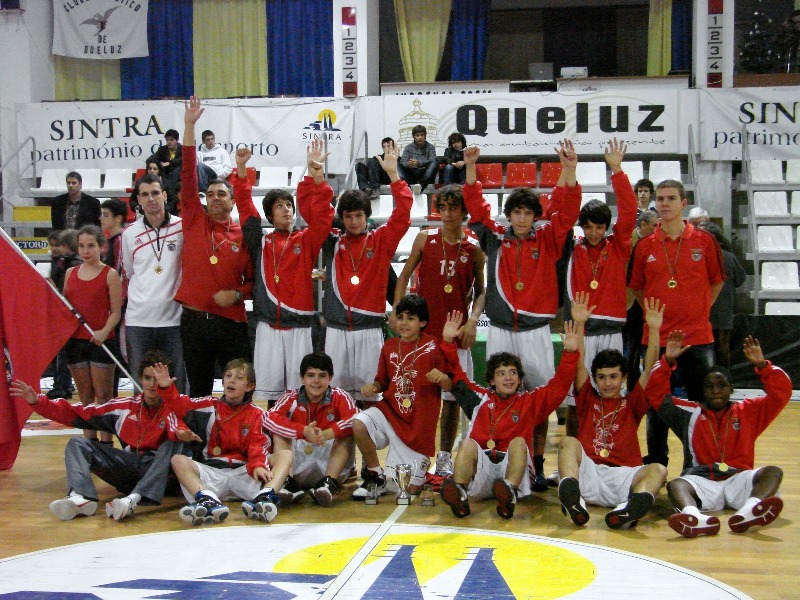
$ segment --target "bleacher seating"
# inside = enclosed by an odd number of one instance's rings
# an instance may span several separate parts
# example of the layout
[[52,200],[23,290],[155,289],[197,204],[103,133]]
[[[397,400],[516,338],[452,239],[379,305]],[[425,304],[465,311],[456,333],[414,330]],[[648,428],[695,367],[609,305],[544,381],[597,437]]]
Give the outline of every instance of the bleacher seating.
[[537,187],[537,171],[535,163],[508,163],[506,167],[506,175],[505,188],[528,187]]
[[791,159],[786,161],[786,184],[800,184],[800,159]]
[[476,174],[477,180],[481,182],[484,190],[493,189],[501,189],[503,186],[503,168],[502,163],[478,163],[476,166]]
[[82,168],[77,171],[81,174],[82,182],[82,188],[84,192],[95,196],[101,189],[101,170],[96,168]]
[[587,193],[582,193],[581,207],[587,203],[593,200],[598,200],[606,204],[606,194],[604,193],[591,192]]
[[783,184],[785,181],[782,170],[782,162],[778,160],[770,160],[750,160],[750,171],[753,184]]
[[792,227],[788,225],[780,225],[778,226],[759,226],[757,234],[758,240],[758,247],[760,251],[769,252],[790,252],[794,250],[794,245],[792,241]]
[[761,264],[761,288],[764,290],[788,290],[797,291],[800,287],[800,281],[798,277],[798,266],[796,262],[765,262]]
[[548,188],[555,187],[561,174],[562,167],[560,162],[545,162],[541,164],[540,173],[540,178],[539,187],[544,188]]
[[597,161],[591,162],[582,162],[578,161],[576,172],[577,179],[582,187],[595,186],[604,186],[608,185],[606,169],[606,163]]
[[270,166],[268,167],[261,167],[259,173],[258,188],[266,190],[277,188],[286,188],[289,180],[289,171],[288,167],[276,166]]
[[131,169],[125,169],[116,168],[112,169],[107,169],[105,175],[102,188],[104,193],[111,195],[123,194],[132,187],[133,179],[133,173]]
[[662,181],[670,179],[678,181],[682,181],[680,161],[649,161],[648,177],[656,187]]
[[395,255],[407,258],[410,255],[414,240],[421,230],[421,227],[410,227],[399,243]]
[[621,166],[628,178],[632,186],[638,181],[644,178],[644,167],[642,161],[624,161]]
[[290,179],[289,188],[292,190],[296,190],[299,183],[305,175],[307,171],[307,165],[297,165],[290,168],[291,177]]
[[753,192],[753,202],[754,214],[757,216],[783,216],[788,215],[786,193],[779,191]]
[[765,315],[785,315],[800,316],[800,302],[789,302],[773,301],[771,302],[766,302],[765,307]]
[[393,197],[391,194],[381,194],[378,200],[371,200],[372,212],[371,219],[382,220],[388,219],[392,212],[394,206]]
[[34,188],[35,191],[50,192],[57,191],[60,193],[66,192],[66,176],[69,171],[68,169],[54,169],[46,168],[42,170],[41,179],[38,188]]

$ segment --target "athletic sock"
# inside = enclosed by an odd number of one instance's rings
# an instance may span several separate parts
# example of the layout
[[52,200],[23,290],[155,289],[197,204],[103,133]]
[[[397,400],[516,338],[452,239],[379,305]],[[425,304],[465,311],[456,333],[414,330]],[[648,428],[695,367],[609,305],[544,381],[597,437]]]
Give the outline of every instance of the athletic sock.
[[543,455],[534,455],[533,458],[534,470],[538,473],[544,473],[544,461],[545,460]]
[[762,500],[755,497],[749,497],[745,502],[741,508],[737,512],[737,514],[742,514],[748,511],[751,511],[752,508]]
[[88,500],[83,496],[75,491],[71,491],[68,496],[70,500],[71,500],[78,506],[85,504]]
[[137,493],[134,492],[125,497],[131,500],[131,501],[134,505],[138,504],[141,500],[141,495]]
[[693,505],[688,505],[681,510],[681,512],[686,514],[690,514],[698,518],[698,520],[701,516],[701,514],[698,507]]

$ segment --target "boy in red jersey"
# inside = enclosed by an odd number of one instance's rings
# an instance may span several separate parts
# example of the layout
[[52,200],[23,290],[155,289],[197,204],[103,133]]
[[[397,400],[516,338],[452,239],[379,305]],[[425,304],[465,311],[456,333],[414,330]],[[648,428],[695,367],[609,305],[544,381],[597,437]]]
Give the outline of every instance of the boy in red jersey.
[[[626,375],[627,361],[618,349],[605,349],[596,354],[591,364],[591,372],[596,388],[592,385],[582,355],[578,366],[575,382],[576,417],[579,425],[576,437],[566,436],[560,441],[558,463],[561,476],[558,491],[563,513],[569,516],[576,525],[584,525],[590,519],[584,503],[616,508],[605,515],[606,524],[613,529],[632,528],[650,510],[667,474],[666,467],[657,463],[643,466],[637,434],[639,425],[650,405],[644,391],[650,371],[657,358],[659,338],[658,333],[664,310],[657,299],[647,299],[646,304],[646,317],[650,333],[643,373],[634,389],[622,397],[621,391]],[[587,309],[588,293],[578,291],[572,304],[572,315],[578,328],[583,328],[595,308]]]
[[362,387],[362,394],[367,398],[372,398],[383,392],[383,400],[355,416],[352,423],[354,439],[364,458],[363,483],[352,495],[353,500],[364,500],[368,495],[368,487],[374,482],[379,496],[386,493],[386,476],[380,465],[377,451],[388,446],[387,473],[392,477],[395,465],[408,463],[413,468],[409,493],[416,494],[425,481],[431,455],[435,450],[435,436],[441,404],[440,388],[449,389],[451,384],[443,356],[434,337],[422,332],[428,321],[427,303],[419,296],[410,293],[396,306],[398,338],[389,338],[383,345],[375,381]]
[[[535,228],[534,221],[542,216],[542,207],[536,194],[529,188],[517,188],[508,197],[502,210],[511,223],[507,228],[493,220],[491,205],[483,199],[481,185],[477,180],[475,165],[480,155],[480,149],[475,146],[465,149],[466,183],[463,187],[465,204],[470,214],[469,226],[477,235],[482,249],[487,255],[486,313],[490,321],[486,350],[488,356],[497,352],[508,351],[520,357],[526,376],[524,382],[527,389],[532,389],[547,382],[554,375],[554,352],[549,325],[558,310],[558,290],[556,267],[568,232],[572,231],[580,210],[581,190],[576,178],[577,157],[571,141],[563,140],[556,151],[563,166],[558,186],[553,190],[553,202],[560,207],[543,227]],[[535,428],[533,445],[535,477],[533,485],[535,491],[547,491],[548,485],[543,469],[547,424],[545,420]]]
[[[485,305],[484,268],[486,259],[475,235],[462,225],[468,215],[464,203],[462,185],[448,185],[439,190],[436,201],[436,208],[441,217],[443,227],[429,229],[418,234],[413,243],[411,252],[397,281],[394,304],[398,303],[405,294],[412,274],[417,270],[418,294],[427,300],[430,317],[427,330],[438,339],[450,311],[459,311],[465,319],[457,342],[459,361],[468,378],[473,376],[473,366],[471,349],[476,339],[477,324]],[[452,393],[442,392],[442,411],[440,419],[440,442],[436,460],[435,474],[443,477],[452,475],[452,451],[458,427],[460,409]]]
[[288,449],[293,452],[293,475],[288,477],[278,496],[295,501],[303,497],[302,488],[310,488],[310,493],[315,502],[322,506],[330,506],[341,482],[345,481],[355,465],[352,432],[352,420],[358,410],[352,397],[343,389],[330,386],[334,368],[331,357],[323,353],[314,353],[304,356],[300,366],[303,385],[298,389],[287,392],[266,415],[265,426],[273,435],[274,450]]
[[669,394],[669,380],[678,358],[686,349],[683,332],[673,331],[668,336],[664,355],[651,374],[647,394],[658,415],[681,439],[687,465],[680,477],[669,482],[667,488],[670,499],[677,512],[669,517],[669,526],[684,537],[691,538],[701,535],[713,535],[719,532],[720,522],[717,517],[699,512],[718,511],[728,507],[737,511],[728,521],[729,528],[735,533],[745,533],[750,527],[767,525],[778,518],[784,502],[777,496],[783,473],[777,465],[754,468],[754,447],[757,438],[787,405],[792,393],[792,384],[786,373],[765,359],[758,340],[748,335],[743,344],[743,353],[761,379],[766,395],[734,402],[730,398],[733,391],[730,374],[725,367],[713,366],[703,380],[704,398],[702,404],[673,397]]
[[275,518],[280,501],[274,490],[281,488],[292,464],[292,450],[281,450],[270,453],[271,441],[263,431],[264,411],[251,403],[255,382],[254,366],[241,359],[234,359],[226,365],[223,380],[225,395],[219,399],[214,397],[194,398],[179,394],[166,370],[159,365],[154,367],[165,404],[184,419],[189,428],[200,435],[203,441],[199,461],[184,455],[175,455],[172,459],[172,467],[190,504],[179,510],[179,516],[184,522],[196,525],[220,522],[227,518],[229,510],[220,500],[245,498],[241,508],[248,518],[269,522]]
[[[50,511],[61,520],[69,520],[77,516],[91,516],[96,512],[98,495],[91,476],[92,472],[127,495],[106,504],[106,515],[118,521],[131,516],[139,503],[160,504],[167,487],[170,459],[176,450],[175,442],[199,441],[199,437],[192,433],[162,401],[154,365],[171,365],[170,358],[158,351],[147,351],[143,357],[138,375],[143,387],[142,393],[130,398],[116,398],[102,405],[89,405],[71,404],[65,399],[50,400],[45,394],[36,395],[30,386],[20,381],[14,381],[10,387],[11,394],[24,399],[42,416],[69,426],[92,429],[118,435],[122,449],[82,437],[71,437],[65,448],[65,458],[68,496],[50,503]],[[162,366],[163,370],[168,373],[168,366]]]
[[519,358],[507,352],[492,354],[487,362],[486,374],[490,387],[484,388],[469,380],[459,364],[454,340],[460,332],[461,315],[455,312],[444,327],[442,350],[455,372],[453,392],[464,410],[471,419],[469,437],[462,442],[455,463],[454,475],[444,480],[441,491],[442,497],[457,517],[466,517],[470,512],[468,496],[480,499],[494,496],[497,500],[497,513],[504,518],[512,518],[518,497],[531,495],[532,453],[532,434],[535,426],[547,418],[563,400],[574,378],[578,361],[578,338],[582,333],[582,328],[572,327],[569,322],[565,323],[562,358],[555,375],[547,384],[528,392],[521,391],[521,381],[525,375]]

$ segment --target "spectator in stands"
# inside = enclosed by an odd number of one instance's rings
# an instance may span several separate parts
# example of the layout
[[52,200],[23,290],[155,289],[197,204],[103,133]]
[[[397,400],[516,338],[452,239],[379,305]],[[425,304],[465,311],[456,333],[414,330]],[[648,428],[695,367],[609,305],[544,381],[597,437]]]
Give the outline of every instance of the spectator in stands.
[[427,129],[422,125],[416,125],[412,130],[413,142],[407,145],[403,152],[398,169],[401,178],[411,186],[414,193],[419,193],[428,185],[434,182],[438,166],[435,147],[427,141]]
[[160,146],[158,150],[146,160],[146,165],[154,161],[161,166],[163,183],[167,191],[173,191],[180,178],[182,160],[182,145],[178,142],[179,135],[176,129],[169,129],[165,134],[165,145]]
[[634,186],[634,190],[638,199],[639,211],[652,210],[655,208],[655,203],[651,199],[655,192],[654,186],[653,182],[648,179],[639,179]]
[[51,210],[52,228],[56,230],[77,229],[90,224],[100,226],[100,203],[98,199],[82,192],[82,178],[79,172],[73,171],[66,175],[67,193],[54,197]]
[[107,248],[102,262],[113,267],[117,272],[121,272],[122,268],[121,235],[124,229],[128,213],[128,209],[124,202],[118,199],[110,199],[103,202],[101,206],[101,227],[108,234],[107,241]]
[[465,182],[466,174],[465,164],[463,158],[463,152],[467,145],[464,135],[458,132],[453,132],[448,137],[448,146],[445,150],[444,157],[444,164],[442,180],[445,185],[456,183],[462,184]]
[[184,139],[186,146],[182,168],[182,213],[184,248],[181,259],[183,276],[175,300],[183,305],[180,327],[187,375],[192,396],[198,397],[212,395],[216,368],[223,369],[233,359],[252,360],[244,301],[252,296],[253,282],[253,268],[240,225],[231,218],[234,198],[232,186],[227,180],[215,178],[209,182],[207,192],[207,212],[201,205],[198,194],[194,127],[203,112],[200,98],[193,95],[185,106],[185,122]]
[[[639,241],[633,254],[629,285],[639,303],[644,307],[644,298],[656,298],[666,305],[661,336],[661,348],[665,346],[668,332],[681,330],[690,346],[677,360],[679,376],[690,401],[700,402],[703,398],[703,377],[714,362],[714,342],[711,324],[708,315],[721,290],[725,276],[720,246],[712,235],[695,227],[682,219],[682,212],[688,201],[682,184],[675,180],[664,180],[657,185],[656,196],[657,209],[661,221],[652,234]],[[648,456],[644,458],[645,463],[658,462],[668,466],[667,426],[650,410],[647,422]],[[672,386],[678,386],[675,378]],[[643,336],[643,344],[648,339]]]
[[[219,144],[215,143],[215,134],[210,130],[204,130],[201,135],[202,143],[199,149],[198,164],[198,178],[200,191],[205,192],[209,182],[215,179],[226,179],[231,173],[233,169],[229,153]],[[183,141],[188,143],[185,137]]]
[[371,200],[377,199],[380,195],[380,185],[391,185],[391,180],[389,174],[382,168],[382,162],[385,158],[387,152],[394,152],[395,148],[395,141],[390,137],[385,137],[381,142],[383,153],[374,157],[370,157],[365,164],[361,163],[356,163],[355,167],[358,185],[359,189],[367,192]]
[[745,282],[746,272],[733,252],[731,244],[723,234],[721,229],[715,222],[707,221],[700,224],[699,228],[709,232],[717,239],[722,252],[726,278],[719,295],[711,308],[710,317],[715,343],[716,363],[730,370],[731,364],[731,339],[735,310],[735,289],[741,286]]
[[[47,238],[51,248],[51,266],[49,278],[60,294],[63,290],[64,275],[69,268],[80,265],[81,261],[77,254],[77,230],[72,229],[63,231],[52,230]],[[55,371],[53,385],[47,396],[52,399],[59,398],[71,398],[74,390],[74,386],[68,364],[66,351],[63,347],[58,353],[55,361]]]
[[143,218],[130,225],[122,234],[124,272],[128,282],[128,301],[125,318],[128,350],[128,361],[134,376],[138,371],[144,352],[153,349],[161,350],[173,359],[175,365],[174,374],[178,388],[184,388],[185,374],[180,329],[181,306],[173,300],[181,279],[181,257],[183,242],[182,223],[180,219],[168,214],[165,207],[167,197],[160,178],[147,173],[139,181],[139,200],[143,213]]
[[694,206],[689,212],[687,216],[687,221],[696,227],[703,223],[709,222],[709,214],[707,210],[698,206]]

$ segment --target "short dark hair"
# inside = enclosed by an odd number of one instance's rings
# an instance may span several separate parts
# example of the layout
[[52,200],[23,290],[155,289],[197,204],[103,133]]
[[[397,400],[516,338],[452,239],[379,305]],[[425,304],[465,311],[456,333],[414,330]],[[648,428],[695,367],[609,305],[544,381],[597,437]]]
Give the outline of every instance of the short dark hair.
[[277,188],[269,191],[265,196],[262,202],[264,213],[268,221],[272,224],[272,209],[275,203],[280,200],[289,200],[295,212],[295,205],[294,198],[290,191],[286,189]]
[[720,365],[716,364],[707,369],[703,377],[703,382],[710,374],[718,374],[722,376],[726,381],[730,385],[732,385],[732,376],[730,371],[727,367]]
[[106,244],[106,239],[102,229],[98,226],[93,224],[88,224],[81,227],[78,231],[78,239],[82,235],[89,235],[94,237],[101,249]]
[[215,178],[208,182],[207,187],[209,187],[212,185],[223,185],[227,188],[229,193],[232,199],[234,196],[234,191],[233,187],[230,182],[226,179],[220,178]]
[[467,143],[464,135],[459,132],[452,132],[448,137],[447,141],[449,147],[456,141],[460,141],[462,145],[462,149],[467,147]]
[[396,141],[392,138],[390,137],[386,137],[381,140],[381,147],[384,143],[391,142],[389,143],[393,143]]
[[448,204],[457,206],[462,209],[463,213],[462,221],[467,219],[469,215],[464,202],[462,185],[458,184],[448,184],[439,189],[434,201],[434,207],[438,208],[441,204]]
[[77,245],[78,235],[78,231],[74,229],[65,229],[60,232],[59,237],[59,241],[61,246],[67,246],[72,253],[77,253],[78,249]]
[[210,130],[204,130],[201,135],[201,140],[202,140],[208,136],[214,136],[215,134]]
[[48,241],[52,243],[53,242],[57,242],[60,246],[60,235],[62,230],[51,230],[48,234]]
[[104,201],[101,205],[101,209],[106,209],[110,211],[113,217],[123,217],[123,224],[127,218],[128,208],[124,202],[118,199],[115,198]]
[[165,133],[164,135],[165,139],[168,138],[173,138],[177,140],[179,140],[180,139],[178,131],[174,129],[168,129]]
[[619,350],[613,349],[606,349],[597,353],[591,363],[591,371],[593,379],[599,369],[619,367],[623,378],[627,373],[627,360]]
[[337,202],[337,216],[342,220],[344,216],[344,212],[357,211],[362,210],[368,219],[371,215],[371,203],[368,195],[362,190],[355,189],[353,190],[347,190],[341,194]]
[[491,381],[494,377],[495,371],[502,366],[511,366],[516,369],[521,382],[525,375],[521,361],[517,355],[507,352],[499,352],[491,355],[487,361],[486,366],[486,378],[487,382]]
[[65,181],[71,178],[77,179],[82,185],[82,177],[80,173],[76,171],[71,171],[65,176]]
[[540,218],[543,213],[542,206],[540,202],[539,197],[530,187],[519,187],[510,193],[504,204],[503,213],[509,219],[512,211],[517,208],[527,208],[533,211],[536,219]]
[[149,173],[145,173],[139,180],[136,185],[137,187],[137,192],[138,194],[138,189],[141,184],[152,184],[156,183],[159,184],[161,190],[164,191],[165,189],[163,181],[160,176]]
[[314,352],[304,356],[301,361],[300,366],[300,374],[302,378],[309,369],[318,369],[326,372],[332,377],[334,374],[333,362],[330,356],[322,352]]
[[417,125],[412,128],[412,136],[421,133],[427,135],[427,130],[425,126],[421,125]]
[[163,172],[163,168],[159,161],[157,159],[153,158],[152,159],[148,159],[146,162],[146,169],[151,164],[155,164],[158,168],[158,172],[160,176]]
[[165,365],[170,373],[172,372],[173,362],[171,358],[163,352],[159,350],[147,350],[144,354],[138,370],[138,377],[141,379],[146,368],[152,367],[157,363],[161,363]]
[[599,225],[605,225],[606,228],[610,227],[612,216],[611,210],[606,203],[599,200],[591,200],[582,207],[579,214],[579,224],[582,228],[589,222]]
[[686,194],[685,189],[683,185],[680,181],[669,179],[661,181],[656,187],[656,190],[667,188],[674,188],[678,189],[679,193],[681,199],[686,199]]
[[395,310],[395,314],[405,313],[409,315],[416,316],[422,321],[428,322],[429,318],[429,310],[426,300],[422,297],[416,294],[407,294],[397,303]]
[[644,187],[648,188],[651,195],[654,194],[655,190],[653,182],[648,179],[644,178],[637,181],[633,187],[636,193],[640,187]]

